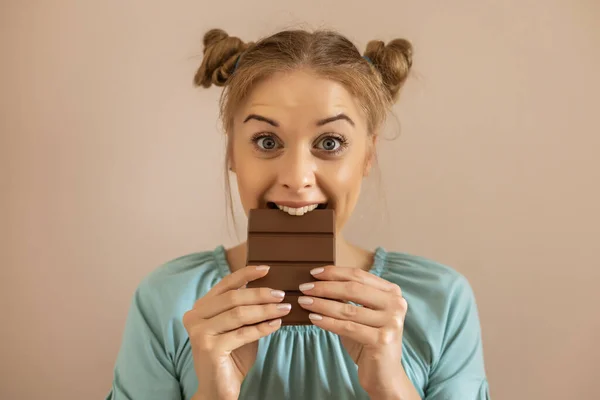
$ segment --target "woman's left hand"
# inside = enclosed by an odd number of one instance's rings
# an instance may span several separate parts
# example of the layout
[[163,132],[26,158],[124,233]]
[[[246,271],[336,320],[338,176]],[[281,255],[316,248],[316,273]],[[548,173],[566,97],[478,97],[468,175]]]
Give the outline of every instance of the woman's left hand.
[[[373,398],[399,398],[399,393],[411,393],[410,398],[416,398],[412,394],[416,392],[407,378],[401,365],[403,326],[408,305],[399,286],[358,268],[351,268],[335,266],[329,266],[322,268],[317,268],[310,272],[318,281],[301,285],[300,289],[305,296],[300,298],[299,303],[302,307],[311,312],[310,316],[313,324],[340,336],[343,346],[357,365],[359,382],[365,391]],[[397,387],[408,384],[411,388]],[[349,300],[362,306],[357,306],[348,302]]]

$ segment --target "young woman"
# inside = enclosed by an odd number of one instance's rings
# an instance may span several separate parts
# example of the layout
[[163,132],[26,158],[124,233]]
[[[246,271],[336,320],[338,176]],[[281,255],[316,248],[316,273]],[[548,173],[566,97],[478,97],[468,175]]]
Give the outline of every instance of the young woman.
[[160,400],[175,399],[380,399],[477,400],[490,398],[484,366],[479,319],[473,293],[466,279],[454,270],[424,258],[377,248],[373,253],[347,242],[340,232],[356,205],[362,182],[374,162],[376,137],[412,65],[412,46],[401,38],[388,43],[370,41],[363,56],[348,39],[334,32],[284,31],[255,43],[246,43],[219,30],[210,30],[204,37],[204,58],[194,80],[197,86],[225,86],[221,104],[221,116],[227,137],[227,174],[235,174],[244,211],[255,208],[276,207],[299,218],[317,205],[336,210],[336,265],[316,269],[312,273],[318,282],[299,286],[304,295],[297,303],[311,312],[311,326],[281,326],[281,318],[291,310],[283,292],[266,288],[246,288],[246,283],[269,274],[269,266],[245,266],[246,243],[227,249],[222,247],[178,258],[155,270],[139,285],[131,305],[108,399]]

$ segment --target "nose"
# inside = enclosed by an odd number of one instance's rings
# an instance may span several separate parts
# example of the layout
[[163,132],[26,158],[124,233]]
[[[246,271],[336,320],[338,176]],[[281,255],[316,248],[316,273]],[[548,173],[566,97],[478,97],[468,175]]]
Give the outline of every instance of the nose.
[[315,168],[316,166],[312,155],[295,152],[294,153],[290,152],[283,157],[283,163],[279,164],[278,177],[278,183],[285,188],[285,189],[296,193],[314,187],[316,182],[315,173]]

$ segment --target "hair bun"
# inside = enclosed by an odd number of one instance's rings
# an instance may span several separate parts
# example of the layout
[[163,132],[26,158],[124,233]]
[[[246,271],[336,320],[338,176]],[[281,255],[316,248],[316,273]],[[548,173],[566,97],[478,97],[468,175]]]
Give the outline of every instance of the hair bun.
[[204,56],[201,64],[195,75],[194,80],[195,85],[207,88],[212,85],[221,86],[225,85],[234,71],[238,56],[249,46],[240,39],[233,36],[229,36],[223,29],[210,29],[204,36],[203,42],[204,46]]
[[408,77],[413,61],[413,47],[411,43],[404,39],[394,39],[386,45],[383,41],[378,40],[370,41],[368,44],[364,55],[370,59],[375,67],[381,74],[383,82],[392,100],[396,100],[402,86]]
[[229,36],[224,30],[220,29],[212,29],[205,33],[203,41],[204,48],[204,52],[206,52],[206,49],[214,45],[219,42],[224,40],[228,38]]

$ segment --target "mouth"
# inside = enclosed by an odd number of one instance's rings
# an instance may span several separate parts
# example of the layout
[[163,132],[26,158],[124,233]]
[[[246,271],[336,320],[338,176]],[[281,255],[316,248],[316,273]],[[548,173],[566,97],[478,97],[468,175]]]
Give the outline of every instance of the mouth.
[[306,214],[316,209],[325,209],[328,207],[328,203],[317,203],[307,204],[297,207],[292,207],[287,205],[279,204],[272,202],[267,202],[267,208],[272,209],[278,209],[289,214],[293,216],[301,216]]

